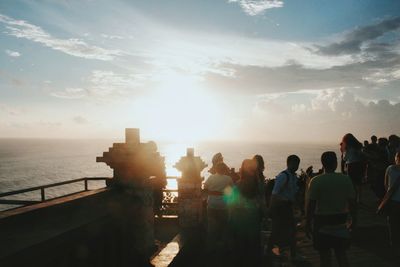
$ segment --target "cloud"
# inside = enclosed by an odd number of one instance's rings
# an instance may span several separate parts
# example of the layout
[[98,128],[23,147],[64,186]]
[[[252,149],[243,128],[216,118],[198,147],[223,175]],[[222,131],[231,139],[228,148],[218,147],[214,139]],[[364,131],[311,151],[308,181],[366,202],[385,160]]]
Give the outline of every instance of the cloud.
[[25,109],[18,107],[0,103],[0,112],[3,112],[9,115],[14,116],[18,116],[23,114],[27,111]]
[[5,50],[6,54],[11,57],[20,57],[21,55],[22,54],[16,51],[9,50]]
[[143,84],[146,79],[147,75],[133,74],[118,74],[112,71],[94,70],[88,79],[90,86],[88,90],[90,94],[97,96],[104,96],[117,95],[121,96],[126,94],[128,92],[135,89]]
[[87,119],[82,116],[76,116],[72,118],[73,122],[75,122],[76,124],[85,125],[83,124],[87,124],[90,122]]
[[118,40],[126,39],[122,36],[118,35],[111,35],[102,33],[101,36],[102,37],[106,39],[112,39],[110,40],[116,39],[120,39]]
[[283,3],[284,4],[282,0],[230,0],[227,2],[232,3],[238,3],[240,6],[244,11],[246,13],[251,16],[262,14],[265,10],[273,8],[278,8],[283,7]]
[[58,97],[56,98],[73,99],[78,99],[83,98],[88,95],[88,91],[82,88],[66,88],[65,90],[61,91],[59,91],[51,92],[51,96]]
[[368,85],[368,81],[363,78],[364,72],[368,72],[368,67],[358,64],[354,64],[343,66],[338,66],[326,69],[317,69],[307,68],[297,63],[292,63],[284,66],[276,67],[248,66],[228,64],[223,64],[222,67],[231,69],[234,74],[231,76],[224,76],[213,73],[208,74],[206,80],[215,87],[222,88],[231,92],[241,92],[247,94],[258,94],[269,93],[290,92],[302,90],[315,90],[331,88],[364,86]]
[[[368,138],[371,134],[376,134],[380,136],[387,136],[390,134],[400,132],[400,124],[394,123],[400,115],[400,103],[391,103],[387,100],[379,100],[367,102],[361,100],[358,95],[354,94],[351,89],[341,88],[336,89],[329,89],[316,91],[302,92],[302,94],[309,94],[304,102],[300,103],[297,96],[298,103],[292,104],[290,100],[292,93],[280,94],[278,97],[274,94],[259,99],[255,104],[254,113],[256,120],[251,122],[257,127],[257,131],[262,132],[264,136],[270,136],[279,140],[292,139],[295,130],[297,140],[318,141],[326,141],[339,140],[345,133],[350,132],[354,133],[360,139]],[[268,127],[268,125],[274,125],[274,127]]]
[[79,99],[88,97],[100,100],[111,100],[115,98],[122,98],[132,92],[136,92],[141,86],[145,85],[149,75],[139,74],[119,74],[112,71],[97,70],[93,70],[89,76],[84,80],[88,84],[83,88],[80,87],[76,88],[67,88],[63,90],[50,92],[50,94],[55,97],[67,99]]
[[77,57],[89,59],[95,59],[107,61],[112,60],[117,56],[121,55],[123,53],[118,50],[107,49],[88,44],[82,40],[74,38],[66,39],[55,38],[38,26],[29,23],[23,20],[16,20],[7,16],[0,14],[0,22],[6,25],[8,35],[17,37],[18,38],[24,38],[44,45],[45,46],[64,53]]
[[[400,16],[395,18],[387,19],[373,25],[370,25],[358,28],[348,33],[344,36],[343,40],[326,45],[315,45],[316,52],[327,55],[333,55],[356,54],[361,52],[364,50],[363,45],[367,44],[367,48],[369,42],[375,40],[389,32],[394,31],[400,28]],[[387,47],[381,46],[380,49],[386,49]]]
[[[227,73],[229,69],[230,75],[224,75],[215,71],[209,72],[205,75],[205,79],[209,84],[219,88],[225,89],[231,92],[237,91],[248,94],[256,94],[286,92],[292,92],[302,90],[319,90],[323,89],[348,87],[370,89],[372,88],[377,89],[387,86],[396,86],[396,82],[400,81],[400,47],[396,42],[391,43],[389,39],[387,42],[374,43],[362,48],[363,52],[361,57],[354,57],[350,60],[340,60],[333,64],[336,58],[342,58],[344,55],[337,55],[333,56],[320,54],[321,58],[316,61],[308,56],[306,52],[296,49],[296,53],[292,53],[286,59],[286,63],[279,65],[250,64],[246,62],[232,62],[227,61],[219,64],[215,69],[220,69]],[[318,64],[310,64],[310,58],[314,63],[318,61]],[[323,58],[325,58],[325,67],[323,67]]]

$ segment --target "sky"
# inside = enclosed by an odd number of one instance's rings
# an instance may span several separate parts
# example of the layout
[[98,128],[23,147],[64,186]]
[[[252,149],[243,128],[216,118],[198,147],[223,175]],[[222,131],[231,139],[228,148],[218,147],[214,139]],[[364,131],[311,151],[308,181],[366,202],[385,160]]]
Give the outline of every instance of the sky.
[[274,142],[337,142],[344,134],[351,132],[362,141],[372,135],[387,136],[392,133],[400,134],[400,8],[400,1],[378,0],[310,0],[306,1],[282,0],[157,0],[135,1],[122,0],[50,1],[14,1],[0,0],[0,137],[65,138],[114,138],[123,136],[125,127],[141,128],[141,135],[147,139],[180,142],[217,141]]

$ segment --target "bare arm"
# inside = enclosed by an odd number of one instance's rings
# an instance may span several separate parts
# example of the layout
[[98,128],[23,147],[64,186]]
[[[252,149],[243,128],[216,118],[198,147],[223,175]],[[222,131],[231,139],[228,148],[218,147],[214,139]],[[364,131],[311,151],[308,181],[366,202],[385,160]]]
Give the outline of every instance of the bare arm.
[[351,217],[352,221],[351,222],[350,229],[354,229],[357,225],[357,203],[355,199],[353,198],[352,198],[348,200],[348,204],[349,210]]
[[389,180],[388,169],[390,168],[387,168],[385,174],[384,182],[385,190],[388,191],[389,187]]

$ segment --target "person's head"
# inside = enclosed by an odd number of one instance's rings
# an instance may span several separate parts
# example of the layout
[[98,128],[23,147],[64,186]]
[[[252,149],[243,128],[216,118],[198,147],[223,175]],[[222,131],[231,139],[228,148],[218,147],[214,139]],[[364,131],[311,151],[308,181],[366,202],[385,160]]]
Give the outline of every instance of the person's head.
[[298,170],[300,162],[300,158],[296,155],[289,155],[287,159],[287,166],[288,170],[294,173],[295,172]]
[[367,147],[369,144],[368,140],[364,140],[364,147]]
[[260,155],[256,155],[253,157],[253,161],[254,159],[257,163],[257,169],[261,172],[263,172],[265,169],[265,164],[262,156]]
[[242,195],[249,198],[253,197],[257,195],[257,181],[258,177],[257,172],[257,161],[253,159],[245,159],[242,163],[240,170],[240,179],[238,183],[238,188]]
[[353,134],[349,133],[345,135],[344,135],[342,139],[341,148],[342,149],[345,151],[350,148],[355,149],[361,149],[362,145],[355,137]]
[[326,151],[328,152],[324,152],[321,156],[321,162],[323,166],[325,173],[333,172],[336,170],[338,163],[336,153],[332,151]]
[[212,164],[215,165],[219,163],[219,162],[223,162],[223,157],[221,153],[219,153],[215,154],[212,158]]
[[382,148],[385,148],[388,144],[388,139],[383,137],[382,137],[378,139],[378,146]]
[[378,139],[377,136],[373,135],[372,137],[371,135],[371,140],[372,144],[376,144]]
[[255,176],[257,172],[257,161],[253,159],[245,159],[242,163],[240,170],[240,174],[241,178],[245,178],[251,176]]
[[228,173],[229,173],[229,167],[223,162],[218,162],[215,166],[215,170],[217,174],[224,175]]
[[397,152],[395,156],[395,163],[396,165],[400,165],[400,152]]
[[389,142],[389,146],[394,147],[395,147],[399,146],[400,140],[400,138],[396,135],[393,134],[389,136],[388,140]]

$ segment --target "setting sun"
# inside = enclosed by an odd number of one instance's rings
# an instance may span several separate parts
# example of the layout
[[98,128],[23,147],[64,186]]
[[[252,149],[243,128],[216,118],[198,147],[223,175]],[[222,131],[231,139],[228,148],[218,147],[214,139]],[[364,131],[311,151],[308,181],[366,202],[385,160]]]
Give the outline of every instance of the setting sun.
[[158,140],[172,140],[178,142],[185,142],[189,144],[195,142],[210,139],[222,134],[219,125],[220,120],[224,119],[223,114],[219,105],[219,99],[209,90],[200,86],[201,82],[194,77],[186,76],[176,73],[168,73],[168,75],[161,75],[156,79],[160,85],[145,98],[138,100],[131,110],[132,114],[142,114],[139,123],[141,129],[144,135],[149,136]]

